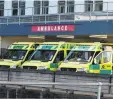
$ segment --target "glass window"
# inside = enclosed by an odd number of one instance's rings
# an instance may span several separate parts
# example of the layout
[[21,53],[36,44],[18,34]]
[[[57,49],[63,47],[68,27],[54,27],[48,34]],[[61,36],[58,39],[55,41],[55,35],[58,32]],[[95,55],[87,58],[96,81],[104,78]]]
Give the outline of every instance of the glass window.
[[[19,15],[17,14],[21,15],[25,15],[25,1],[15,1],[13,0],[12,3],[12,15]],[[19,12],[19,13],[18,14],[18,12]]]
[[113,62],[113,53],[112,55],[112,64]]
[[112,54],[111,52],[106,51],[104,52],[103,52],[98,55],[97,56],[95,59],[96,60],[96,64],[100,64],[109,62],[111,58]]
[[48,14],[48,11],[49,1],[42,1],[42,14]]
[[18,15],[18,1],[12,1],[12,15]]
[[68,55],[66,59],[65,60],[65,61],[76,62],[87,63],[91,61],[92,57],[93,57],[95,52],[93,51],[71,51]]
[[103,1],[95,1],[95,11],[103,11]]
[[49,6],[49,1],[45,0],[46,1],[34,1],[34,14],[48,14]]
[[8,50],[5,56],[4,55],[4,59],[8,59],[17,60],[22,60],[24,57],[27,51],[28,50]]
[[19,1],[19,14],[21,15],[25,15],[25,1]]
[[4,16],[4,1],[0,1],[0,16]]
[[86,13],[88,11],[93,11],[93,1],[85,1],[85,9]]
[[68,13],[73,12],[74,12],[74,0],[70,0],[68,1],[67,2],[67,11]]
[[40,11],[41,13],[40,9],[41,11],[41,1],[34,1],[34,14],[41,14]]
[[74,12],[74,5],[75,7],[74,2],[75,4],[74,0],[66,0],[68,1],[63,0],[59,0],[58,3],[58,13],[65,13],[65,12],[69,13]]
[[58,1],[58,13],[65,13],[65,9],[66,5],[65,7],[65,1]]

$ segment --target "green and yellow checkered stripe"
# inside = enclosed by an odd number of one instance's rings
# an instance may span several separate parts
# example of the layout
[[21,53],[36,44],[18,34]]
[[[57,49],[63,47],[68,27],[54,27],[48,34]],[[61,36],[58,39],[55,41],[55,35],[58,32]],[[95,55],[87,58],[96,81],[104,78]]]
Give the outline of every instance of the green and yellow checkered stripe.
[[57,71],[59,64],[57,63],[50,63],[49,68],[47,68],[51,71]]
[[99,64],[95,64],[97,65],[90,65],[89,67],[89,71],[87,72],[92,73],[107,74],[112,74],[112,68],[105,69],[101,69],[101,65]]

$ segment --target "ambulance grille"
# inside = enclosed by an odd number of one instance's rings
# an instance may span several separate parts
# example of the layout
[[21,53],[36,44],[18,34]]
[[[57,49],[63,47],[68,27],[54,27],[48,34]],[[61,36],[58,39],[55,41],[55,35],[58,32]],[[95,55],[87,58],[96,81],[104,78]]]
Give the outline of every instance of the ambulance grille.
[[0,69],[9,69],[11,67],[8,65],[0,65]]
[[61,71],[67,71],[76,72],[77,69],[75,68],[61,68]]
[[23,69],[28,69],[37,70],[37,67],[35,66],[23,66]]

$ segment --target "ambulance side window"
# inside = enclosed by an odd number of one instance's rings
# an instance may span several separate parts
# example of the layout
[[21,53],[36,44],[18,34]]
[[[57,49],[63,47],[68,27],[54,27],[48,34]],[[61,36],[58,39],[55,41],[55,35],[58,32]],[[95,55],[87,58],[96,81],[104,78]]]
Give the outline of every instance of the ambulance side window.
[[113,62],[113,53],[112,55],[112,64]]
[[96,56],[95,61],[96,59],[96,64],[101,64],[102,60],[101,62],[102,58],[102,54],[100,54]]
[[96,63],[99,64],[106,63],[110,61],[111,57],[111,52],[106,51],[101,53],[94,59],[96,59]]
[[[94,56],[94,58],[101,52],[99,51],[97,51]],[[94,65],[94,61],[93,59],[93,63]]]
[[29,59],[33,53],[34,51],[35,50],[31,50],[31,52],[30,50],[25,60],[29,60]]
[[103,52],[103,62],[106,63],[110,61],[111,57],[111,52]]
[[60,61],[63,61],[64,59],[64,51],[59,51],[54,61],[54,63],[56,63]]
[[113,53],[112,55],[112,65],[113,63]]

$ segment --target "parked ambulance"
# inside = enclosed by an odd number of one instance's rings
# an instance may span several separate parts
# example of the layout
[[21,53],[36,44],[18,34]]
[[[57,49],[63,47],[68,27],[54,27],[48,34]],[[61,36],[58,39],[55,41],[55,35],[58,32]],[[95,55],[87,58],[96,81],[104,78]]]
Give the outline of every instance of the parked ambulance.
[[38,45],[39,47],[39,43],[31,42],[16,42],[12,44],[11,44],[8,49],[8,50],[4,56],[3,59],[0,59],[0,68],[20,68],[21,65],[27,60],[28,60],[28,59],[37,47]]
[[23,69],[31,69],[40,70],[44,70],[48,69],[54,71],[56,71],[57,70],[59,65],[60,65],[63,60],[64,62],[64,59],[74,46],[75,45],[74,43],[64,42],[45,42],[41,44],[37,47],[37,49],[36,50],[31,57],[30,60],[25,62],[22,66]]
[[107,74],[111,74],[112,72],[112,68],[113,64],[112,66],[113,61],[112,57],[113,57],[112,53],[113,49],[113,44],[111,43],[99,43],[95,42],[97,43],[82,43],[76,44],[65,59],[63,63],[59,66],[59,70],[62,71],[66,71],[81,72],[94,73]]

